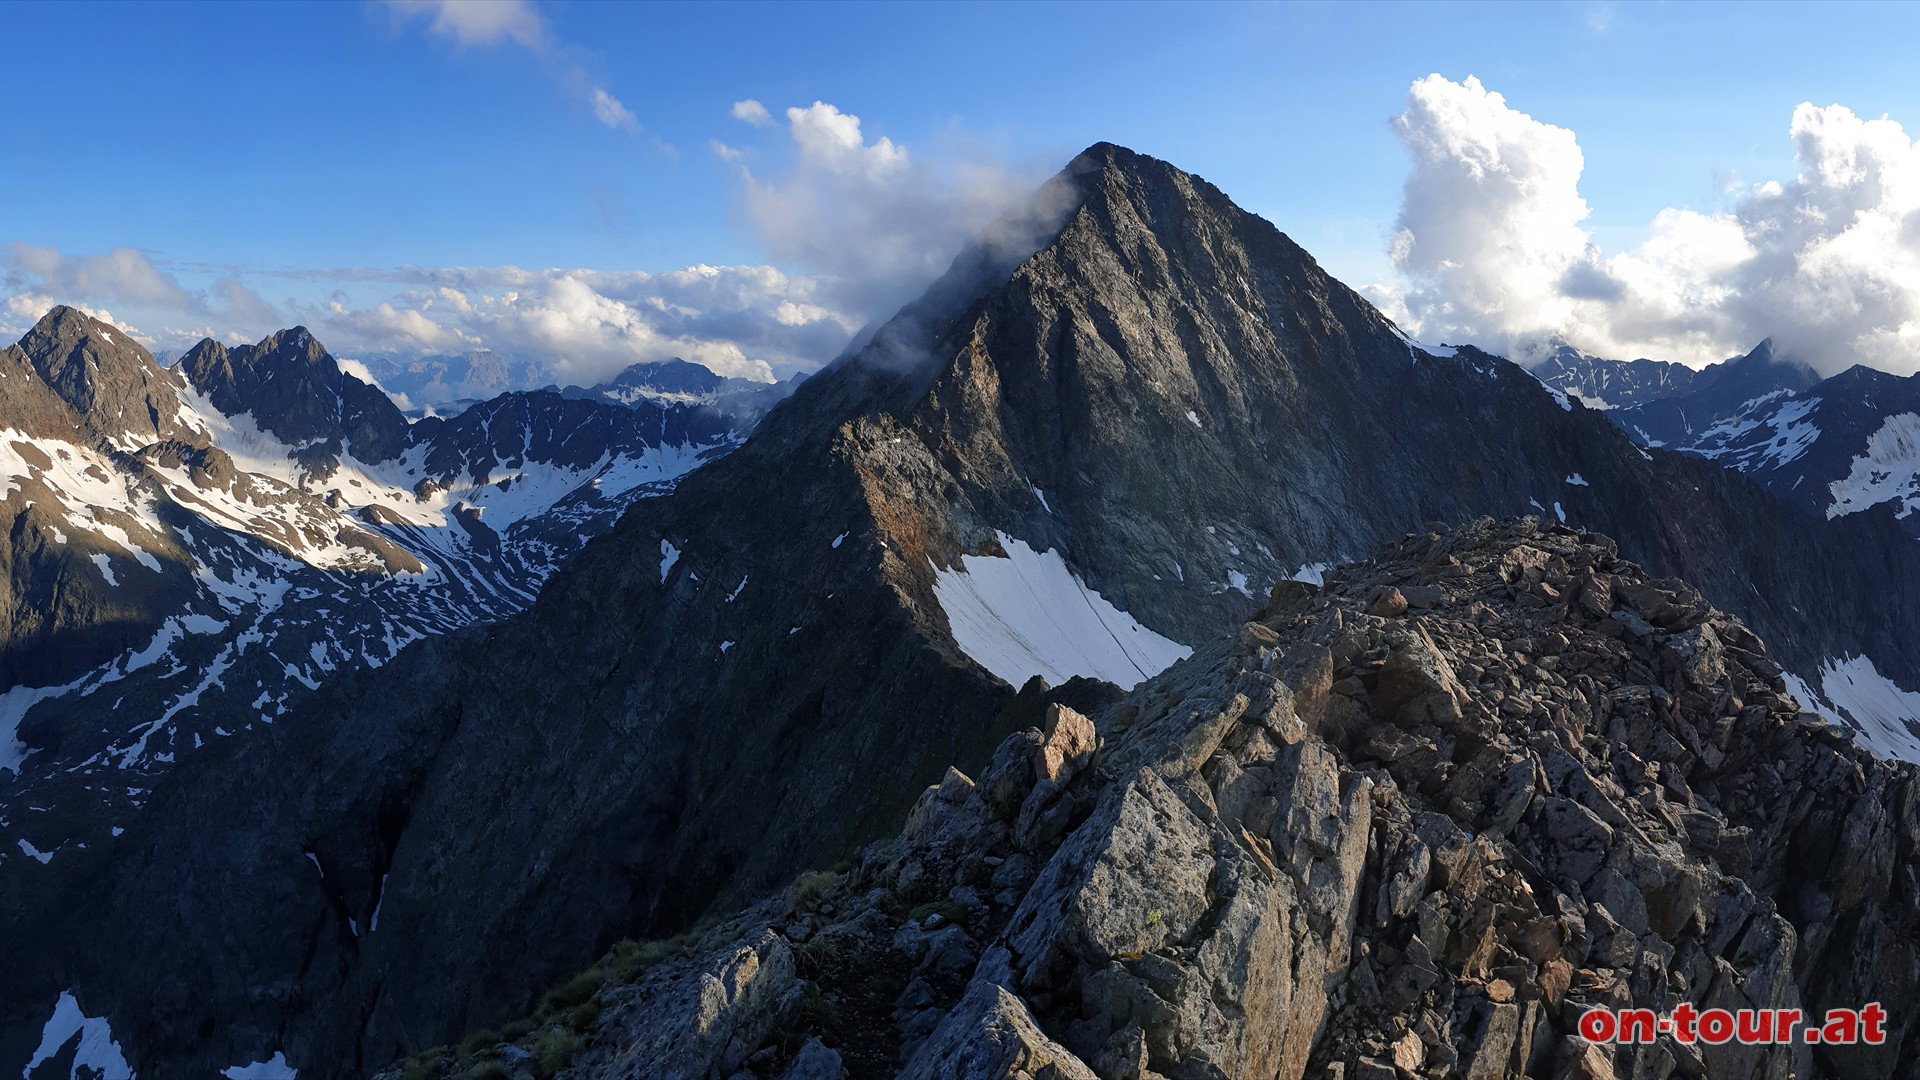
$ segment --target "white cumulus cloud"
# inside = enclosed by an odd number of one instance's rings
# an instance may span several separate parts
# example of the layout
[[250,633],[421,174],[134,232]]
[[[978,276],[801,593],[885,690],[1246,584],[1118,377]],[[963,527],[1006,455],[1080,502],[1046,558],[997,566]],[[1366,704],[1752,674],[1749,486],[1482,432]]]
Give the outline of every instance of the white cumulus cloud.
[[1402,280],[1370,291],[1412,332],[1426,340],[1473,341],[1521,358],[1551,340],[1620,358],[1648,356],[1700,364],[1742,353],[1763,337],[1830,373],[1859,362],[1904,374],[1920,368],[1920,149],[1895,120],[1861,118],[1842,106],[1799,105],[1789,122],[1798,168],[1795,178],[1737,190],[1729,207],[1710,213],[1678,208],[1663,210],[1649,225],[1644,242],[1613,254],[1599,249],[1585,223],[1591,213],[1577,186],[1585,163],[1574,133],[1522,113],[1471,76],[1459,84],[1432,74],[1412,85],[1406,110],[1392,125],[1413,162],[1389,252]]
[[145,253],[131,248],[117,248],[103,255],[69,257],[57,249],[13,243],[8,254],[8,284],[23,289],[29,282],[35,293],[83,296],[102,303],[192,305],[195,299],[172,274],[157,269]]
[[769,112],[761,102],[753,99],[746,99],[732,103],[731,116],[756,127],[773,127],[773,121]]

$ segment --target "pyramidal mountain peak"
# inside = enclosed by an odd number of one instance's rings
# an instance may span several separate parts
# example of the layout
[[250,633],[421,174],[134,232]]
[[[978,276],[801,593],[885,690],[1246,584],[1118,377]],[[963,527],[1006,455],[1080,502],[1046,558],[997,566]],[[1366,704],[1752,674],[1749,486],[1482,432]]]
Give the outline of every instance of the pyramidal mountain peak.
[[[1472,345],[1424,348],[1274,226],[1174,165],[1101,142],[961,253],[926,293],[743,428],[704,402],[514,391],[450,417],[407,422],[381,393],[313,356],[304,381],[283,364],[318,344],[197,347],[177,367],[240,473],[280,484],[420,561],[386,593],[289,578],[275,606],[209,609],[162,648],[226,712],[168,713],[191,688],[124,661],[105,674],[155,679],[147,721],[92,746],[79,696],[55,696],[22,723],[7,807],[28,796],[58,812],[5,822],[46,859],[0,861],[0,911],[25,975],[1,993],[0,1059],[30,1056],[55,1001],[106,1020],[133,1068],[203,1074],[280,1055],[304,1075],[446,1074],[538,1056],[485,1030],[516,1023],[568,1044],[579,1075],[790,1076],[804,1055],[863,1076],[1294,1076],[1398,1055],[1383,1035],[1427,1032],[1482,1076],[1535,1059],[1574,1065],[1578,1003],[1664,1000],[1635,967],[1646,949],[1699,985],[1729,967],[1773,1002],[1909,987],[1836,975],[1853,949],[1894,945],[1907,926],[1883,883],[1797,862],[1824,822],[1887,821],[1913,776],[1899,718],[1866,703],[1920,684],[1920,551],[1889,514],[1814,515],[1709,459],[1637,443],[1613,416]],[[1760,745],[1793,755],[1796,782],[1826,791],[1801,832],[1763,829]],[[1796,881],[1867,903],[1867,921],[1841,933]],[[289,630],[336,620],[365,611],[356,638]],[[239,630],[281,634],[240,666]],[[1805,966],[1760,961],[1810,941]],[[441,617],[429,628],[401,615],[430,602]],[[180,907],[185,927],[140,916]],[[688,1006],[684,987],[725,988]]]

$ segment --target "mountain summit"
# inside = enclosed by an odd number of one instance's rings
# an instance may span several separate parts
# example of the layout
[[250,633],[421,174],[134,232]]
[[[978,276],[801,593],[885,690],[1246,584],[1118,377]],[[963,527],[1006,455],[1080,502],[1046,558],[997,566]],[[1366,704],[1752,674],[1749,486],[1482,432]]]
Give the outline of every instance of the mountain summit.
[[[1273,594],[1429,522],[1526,515],[1608,533],[1649,574],[1682,576],[1769,641],[1771,662],[1806,671],[1833,657],[1872,657],[1884,676],[1918,686],[1920,549],[1881,516],[1818,522],[1711,462],[1640,449],[1608,422],[1495,356],[1420,347],[1283,234],[1195,175],[1104,143],[1088,150],[858,350],[803,384],[734,452],[688,475],[669,496],[642,501],[548,580],[531,608],[497,624],[409,646],[377,670],[324,683],[258,737],[221,742],[193,769],[168,773],[109,847],[45,867],[76,902],[12,907],[37,961],[0,1009],[32,1017],[71,989],[86,1015],[108,1017],[136,1060],[204,1071],[281,1052],[307,1075],[350,1075],[526,1011],[550,978],[581,967],[617,937],[666,935],[851,853],[894,825],[950,764],[976,776],[1003,739],[1060,705],[1093,712],[1237,628]],[[31,1049],[33,1031],[6,1029],[0,1056]],[[184,932],[140,916],[178,906],[189,915]]]

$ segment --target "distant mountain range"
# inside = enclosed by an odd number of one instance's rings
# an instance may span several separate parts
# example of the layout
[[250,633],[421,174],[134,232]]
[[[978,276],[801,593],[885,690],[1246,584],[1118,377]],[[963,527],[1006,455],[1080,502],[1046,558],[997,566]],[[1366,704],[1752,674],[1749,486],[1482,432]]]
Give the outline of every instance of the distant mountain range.
[[630,405],[643,401],[708,405],[741,417],[757,416],[790,392],[800,376],[776,385],[720,376],[704,366],[677,359],[632,364],[605,382],[588,387],[555,385],[550,378],[551,365],[483,350],[407,359],[375,355],[360,361],[385,393],[401,398],[410,415],[455,415],[476,403],[513,391],[550,390],[569,398],[603,400]]
[[1746,355],[1696,371],[1680,365],[1644,360],[1623,363],[1585,356],[1564,347],[1532,371],[1543,383],[1606,413],[1615,424],[1644,446],[1669,448],[1713,460],[1748,474],[1772,493],[1819,517],[1834,518],[1886,509],[1901,528],[1920,539],[1920,411],[1920,375],[1902,377],[1859,365],[1824,380],[1807,364],[1779,355],[1769,340]]

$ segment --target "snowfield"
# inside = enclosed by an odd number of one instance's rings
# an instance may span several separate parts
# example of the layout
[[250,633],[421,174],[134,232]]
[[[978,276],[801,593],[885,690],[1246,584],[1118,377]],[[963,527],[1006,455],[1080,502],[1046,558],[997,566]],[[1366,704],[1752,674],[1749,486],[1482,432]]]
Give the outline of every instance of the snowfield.
[[935,569],[935,595],[946,615],[955,642],[971,660],[1017,688],[1036,675],[1056,686],[1075,676],[1093,677],[1128,689],[1192,654],[1191,648],[1155,633],[1087,587],[1054,550],[1037,552],[1018,538],[997,534],[1007,557],[963,555],[960,569]]

